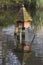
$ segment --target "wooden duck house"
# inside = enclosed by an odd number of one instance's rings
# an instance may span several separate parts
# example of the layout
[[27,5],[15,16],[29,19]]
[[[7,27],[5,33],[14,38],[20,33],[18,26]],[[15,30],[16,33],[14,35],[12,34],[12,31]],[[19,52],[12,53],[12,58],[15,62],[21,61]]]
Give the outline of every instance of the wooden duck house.
[[18,44],[20,43],[23,47],[22,47],[25,52],[26,49],[26,51],[30,50],[29,42],[27,45],[27,40],[25,40],[29,37],[28,36],[26,31],[29,31],[27,29],[32,25],[30,24],[32,20],[31,16],[30,15],[25,8],[23,4],[22,7],[21,7],[19,12],[18,13],[16,20],[16,30],[15,30],[18,41],[19,41]]

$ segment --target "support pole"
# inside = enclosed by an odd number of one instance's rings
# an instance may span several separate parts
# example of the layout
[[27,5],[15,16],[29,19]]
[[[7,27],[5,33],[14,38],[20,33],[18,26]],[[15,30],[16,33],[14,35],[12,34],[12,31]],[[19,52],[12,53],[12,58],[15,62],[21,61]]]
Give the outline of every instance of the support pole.
[[20,45],[22,42],[22,32],[20,32]]

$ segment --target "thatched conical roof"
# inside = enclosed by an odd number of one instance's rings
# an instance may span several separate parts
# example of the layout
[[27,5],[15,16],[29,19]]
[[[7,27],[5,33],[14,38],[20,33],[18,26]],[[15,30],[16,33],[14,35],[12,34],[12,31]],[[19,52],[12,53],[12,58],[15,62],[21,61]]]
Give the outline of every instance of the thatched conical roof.
[[20,12],[19,10],[16,20],[16,21],[20,21],[24,22],[28,21],[32,21],[32,19],[30,15],[25,8],[24,5],[20,8]]

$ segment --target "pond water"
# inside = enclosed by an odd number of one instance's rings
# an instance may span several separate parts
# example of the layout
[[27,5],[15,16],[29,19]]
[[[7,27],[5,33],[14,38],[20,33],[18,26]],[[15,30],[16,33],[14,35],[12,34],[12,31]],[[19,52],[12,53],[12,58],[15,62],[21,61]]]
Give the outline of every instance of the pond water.
[[13,25],[2,29],[3,33],[14,36],[15,26],[16,25]]
[[33,48],[31,48],[35,51],[35,55],[38,57],[41,57],[43,60],[43,27],[42,25],[41,30],[40,29],[38,33],[37,31],[37,33],[34,40],[33,45],[32,44]]
[[[36,65],[40,65],[40,64],[43,65],[43,43],[41,43],[41,40],[43,40],[43,39],[39,38],[38,36],[35,37],[33,45],[32,45],[32,49],[29,55],[29,53],[26,54],[26,53],[24,54],[24,59],[25,59],[24,61],[26,62],[26,65],[28,65],[28,64],[31,65],[31,63],[33,63],[33,65],[35,65],[36,62]],[[2,35],[3,39],[4,42],[6,43],[7,42],[7,43],[10,43],[11,47],[10,47],[10,50],[13,46],[12,45],[16,46],[16,43],[14,38],[15,25],[14,25],[4,28],[0,31]],[[12,51],[8,51],[8,55],[6,56],[6,65],[12,65],[13,64],[13,65],[21,65],[19,60],[15,53],[13,54],[13,52]],[[2,59],[0,59],[0,65],[2,64]],[[9,57],[9,62],[8,62],[8,57]],[[2,43],[2,41],[0,41],[0,43]],[[21,54],[19,53],[19,55]],[[16,60],[15,58],[17,58]],[[5,41],[7,41],[5,42]],[[11,54],[9,55],[9,54]],[[11,55],[13,55],[11,56]],[[29,56],[31,56],[29,57]],[[40,57],[38,58],[38,57]],[[12,59],[14,59],[12,60]],[[28,59],[26,60],[26,59]],[[10,63],[10,62],[12,62]],[[16,62],[18,62],[16,63]],[[13,44],[12,44],[13,43]],[[38,64],[39,63],[39,64]]]
[[14,53],[10,50],[9,52],[8,50],[8,53],[6,57],[6,65],[21,65],[19,61],[17,56],[15,55],[17,54],[12,54]]
[[[11,45],[9,46],[10,47],[9,50],[8,49],[7,56],[6,56],[6,65],[21,65],[18,59],[18,57],[16,56],[16,54],[13,54],[13,52],[10,49],[13,47],[12,45],[14,45],[14,46],[17,45],[15,44],[15,39],[14,39],[14,31],[15,31],[15,26],[13,25],[13,26],[6,27],[6,28],[4,27],[4,28],[2,28],[2,30],[0,32],[2,36],[1,37],[3,38],[3,40],[1,39],[1,41],[0,41],[0,50],[2,52],[3,49],[1,49],[2,48],[2,45],[1,45],[3,43],[3,44],[6,44],[7,43],[8,44],[9,43]],[[0,59],[0,65],[2,65],[2,59]],[[1,42],[3,42],[1,43]],[[6,50],[7,51],[7,50]],[[10,51],[9,51],[10,50]],[[3,65],[4,65],[4,64]]]

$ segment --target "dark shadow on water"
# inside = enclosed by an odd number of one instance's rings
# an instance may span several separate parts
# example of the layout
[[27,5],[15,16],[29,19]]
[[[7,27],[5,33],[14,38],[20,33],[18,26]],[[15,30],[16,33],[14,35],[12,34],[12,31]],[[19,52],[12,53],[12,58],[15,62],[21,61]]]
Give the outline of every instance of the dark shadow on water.
[[30,52],[24,53],[21,51],[14,51],[16,50],[12,51],[16,54],[18,58],[21,63],[24,62],[25,64],[23,65],[43,65],[43,62],[42,62],[40,57],[35,57],[35,53],[34,52]]

